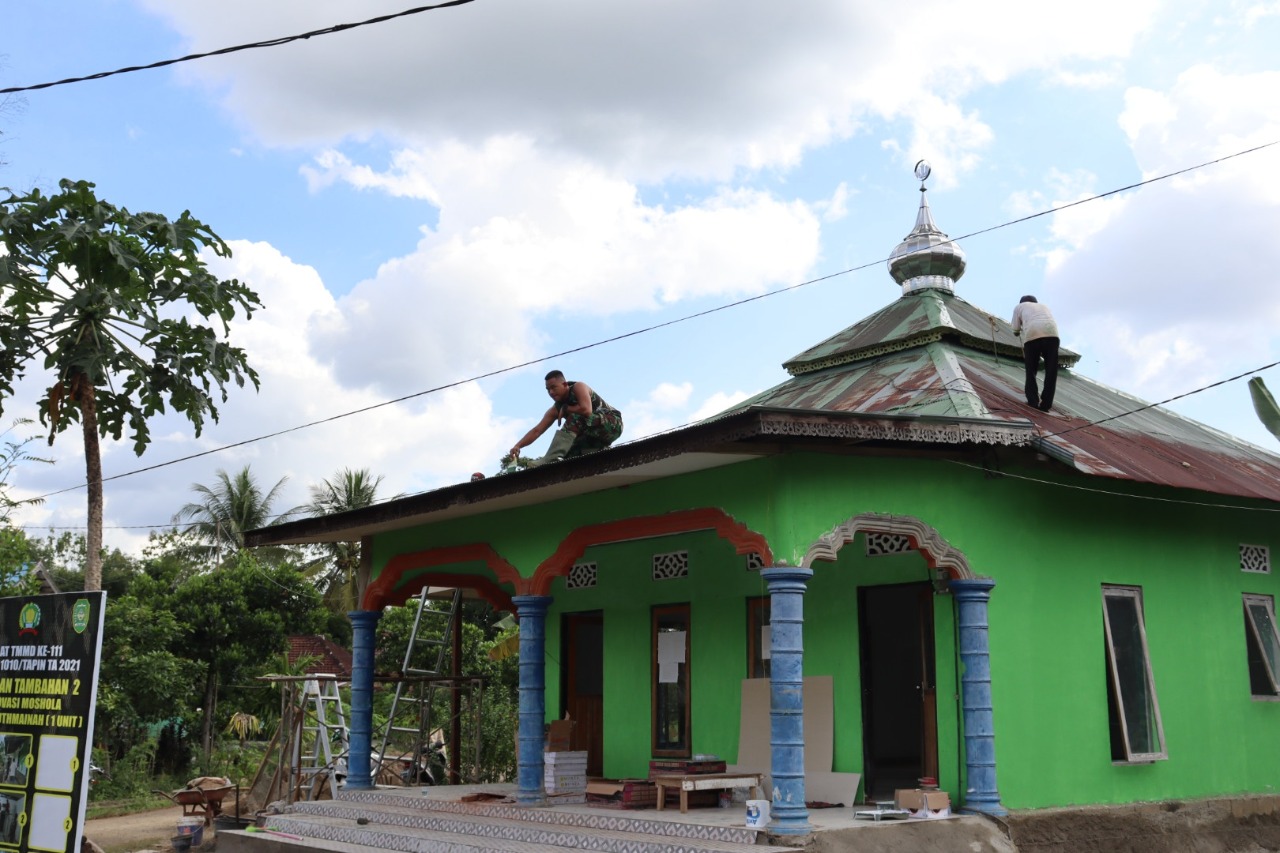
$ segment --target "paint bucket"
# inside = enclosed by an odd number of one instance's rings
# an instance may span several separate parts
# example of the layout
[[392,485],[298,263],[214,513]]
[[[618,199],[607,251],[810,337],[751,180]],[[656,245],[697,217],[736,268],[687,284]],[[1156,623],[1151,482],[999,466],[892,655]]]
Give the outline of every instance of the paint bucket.
[[746,826],[749,828],[756,828],[760,829],[764,828],[769,824],[770,818],[770,802],[767,800],[748,800],[746,812]]
[[199,847],[202,843],[202,839],[204,826],[204,819],[196,817],[185,817],[178,820],[177,826],[178,836],[190,836],[191,846]]

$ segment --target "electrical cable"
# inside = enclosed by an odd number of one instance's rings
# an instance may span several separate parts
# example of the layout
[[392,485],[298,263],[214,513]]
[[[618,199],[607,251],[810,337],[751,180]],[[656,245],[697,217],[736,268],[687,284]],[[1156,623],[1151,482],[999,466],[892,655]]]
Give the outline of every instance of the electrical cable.
[[65,85],[101,79],[122,74],[155,69],[190,61],[252,49],[280,46],[296,41],[332,34],[425,12],[470,3],[475,0],[448,0],[437,4],[413,8],[352,23],[335,25],[295,35],[242,44],[142,65],[133,66],[45,83],[0,89],[0,95],[12,94],[45,89]]
[[1241,373],[1166,399],[1156,403],[1150,403],[1138,408],[1056,432],[1046,434],[1040,437],[1046,439],[1068,434],[1072,432],[1105,423],[1109,421],[1135,414],[1226,384],[1280,365],[1280,360]]
[[1280,507],[1253,507],[1240,505],[1203,502],[1136,494],[1131,492],[1120,492],[1048,480],[1000,471],[993,472],[981,466],[952,459],[946,461],[959,466],[1014,479],[1022,480],[1039,484],[1053,486],[1121,498],[1130,498],[1179,505],[1256,512],[1280,513]]
[[[354,416],[484,379],[490,378],[680,324],[887,263],[891,258],[882,258],[741,299],[547,355],[450,382],[417,392],[288,428],[102,478],[104,483],[147,472]],[[1200,169],[1280,145],[1279,139],[1199,164],[1167,173],[1097,195],[974,231],[946,241],[948,244],[987,234],[1069,208],[1156,183]],[[1163,402],[1170,402],[1275,366],[1277,362],[1192,390]],[[1156,403],[1046,436],[1050,437],[1085,428],[1162,404]],[[33,499],[37,501],[85,488],[82,483],[41,495]]]

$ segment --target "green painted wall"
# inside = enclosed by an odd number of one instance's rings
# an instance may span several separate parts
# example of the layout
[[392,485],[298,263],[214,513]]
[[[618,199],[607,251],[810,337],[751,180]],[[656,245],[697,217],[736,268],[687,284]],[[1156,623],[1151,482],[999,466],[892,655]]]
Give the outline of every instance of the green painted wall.
[[[1237,549],[1242,543],[1276,548],[1274,513],[1179,502],[1222,503],[1214,496],[1062,474],[1052,483],[1054,469],[1006,470],[1043,481],[993,476],[959,463],[931,459],[847,457],[796,452],[691,475],[377,537],[374,544],[375,570],[399,552],[478,541],[489,542],[527,576],[574,527],[685,508],[718,507],[768,538],[776,557],[797,565],[813,541],[850,517],[869,512],[918,517],[965,555],[973,572],[997,580],[989,612],[999,789],[1009,808],[1150,800],[1273,790],[1280,749],[1280,702],[1254,701],[1249,692],[1241,593],[1278,595],[1277,576],[1241,573]],[[549,653],[559,656],[559,615],[570,610],[604,610],[606,625],[606,774],[643,774],[649,755],[649,608],[655,603],[686,602],[692,604],[693,750],[735,758],[740,680],[745,673],[746,597],[763,594],[763,582],[714,533],[695,534],[592,548],[584,558],[600,563],[598,587],[568,592],[558,580],[549,621]],[[835,680],[836,770],[861,770],[861,739],[856,612],[857,585],[921,579],[924,571],[919,557],[866,558],[859,541],[845,547],[835,564],[817,564],[806,600],[806,674],[831,674]],[[1147,632],[1169,759],[1146,765],[1113,765],[1110,756],[1102,615],[1102,584],[1142,586]],[[935,598],[941,781],[956,796],[962,789],[953,620],[948,597]],[[688,548],[693,568],[688,579],[653,582],[648,571],[652,553]],[[559,667],[548,658],[548,717],[558,715]],[[1080,488],[1134,492],[1115,497]]]

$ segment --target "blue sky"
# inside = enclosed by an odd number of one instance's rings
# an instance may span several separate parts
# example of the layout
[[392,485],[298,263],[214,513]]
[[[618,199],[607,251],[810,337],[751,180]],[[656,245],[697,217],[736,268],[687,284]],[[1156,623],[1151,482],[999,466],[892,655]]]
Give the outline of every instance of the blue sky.
[[[161,421],[143,459],[126,444],[105,448],[107,477],[526,362],[867,263],[872,267],[546,363],[107,484],[107,542],[131,549],[191,497],[190,485],[249,463],[264,485],[289,477],[282,507],[305,501],[308,487],[348,465],[384,475],[386,493],[422,491],[495,470],[498,457],[546,408],[541,375],[554,366],[589,383],[627,416],[626,440],[689,422],[784,379],[781,362],[899,296],[881,261],[912,227],[919,196],[911,165],[931,161],[930,202],[940,227],[955,237],[1280,139],[1280,2],[1080,2],[1064,6],[1002,2],[884,4],[549,0],[481,0],[351,32],[13,96],[0,116],[0,186],[51,189],[61,177],[92,180],[113,204],[176,215],[186,208],[233,244],[234,258],[214,268],[252,284],[268,307],[232,332],[263,375],[260,393],[239,392],[198,440],[183,420]],[[1148,400],[1161,400],[1277,360],[1280,145],[1182,176],[963,241],[969,267],[956,292],[981,307],[1006,317],[1024,292],[1052,305],[1082,373]],[[62,4],[17,4],[6,12],[0,86],[28,85],[296,33],[409,8],[407,2],[78,0]],[[1254,419],[1243,380],[1177,402],[1175,410],[1265,446],[1276,444]],[[21,497],[83,483],[82,451],[69,433],[54,444],[55,465],[24,467],[14,482]],[[84,524],[83,492],[69,491],[22,515],[33,531]],[[35,383],[6,404],[6,418],[30,412]]]

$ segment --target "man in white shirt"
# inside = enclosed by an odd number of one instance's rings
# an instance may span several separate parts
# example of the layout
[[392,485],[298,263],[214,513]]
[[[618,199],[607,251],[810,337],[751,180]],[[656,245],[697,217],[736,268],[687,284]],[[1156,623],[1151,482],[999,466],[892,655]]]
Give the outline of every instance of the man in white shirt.
[[[1025,295],[1015,309],[1011,325],[1014,332],[1022,338],[1023,344],[1025,371],[1025,394],[1028,405],[1045,412],[1050,410],[1054,397],[1058,367],[1060,338],[1056,322],[1048,307],[1038,303],[1034,295]],[[1036,377],[1040,360],[1044,360],[1045,374],[1043,393],[1038,392]]]

